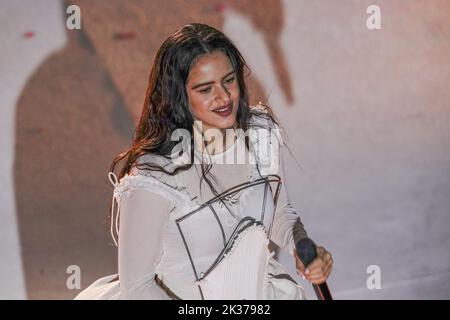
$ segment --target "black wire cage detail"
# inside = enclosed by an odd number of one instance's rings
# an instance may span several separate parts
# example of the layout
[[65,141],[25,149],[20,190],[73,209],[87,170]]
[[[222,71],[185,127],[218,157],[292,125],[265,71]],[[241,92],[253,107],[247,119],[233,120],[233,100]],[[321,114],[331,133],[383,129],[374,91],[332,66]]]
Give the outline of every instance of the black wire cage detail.
[[[282,183],[280,176],[274,174],[246,182],[242,183],[228,189],[200,205],[198,208],[176,219],[175,222],[179,231],[189,258],[196,281],[199,281],[205,277],[216,267],[226,254],[232,247],[235,240],[241,231],[245,229],[252,224],[263,225],[266,207],[267,195],[269,188],[273,195],[273,211],[272,219],[269,225],[268,236],[270,237],[276,212],[277,204]],[[180,224],[188,218],[206,208],[209,208],[219,226],[223,243],[223,248],[209,268],[199,276],[190,250]],[[255,187],[264,184],[264,193],[262,201],[261,215],[259,220],[249,216],[245,216],[240,220],[227,241],[223,226],[213,206],[214,203],[222,203],[230,214],[234,217],[236,217],[224,199],[237,194],[242,191],[249,188]],[[272,189],[271,183],[277,184],[274,193]],[[198,286],[202,298],[204,301],[204,296],[200,286]]]

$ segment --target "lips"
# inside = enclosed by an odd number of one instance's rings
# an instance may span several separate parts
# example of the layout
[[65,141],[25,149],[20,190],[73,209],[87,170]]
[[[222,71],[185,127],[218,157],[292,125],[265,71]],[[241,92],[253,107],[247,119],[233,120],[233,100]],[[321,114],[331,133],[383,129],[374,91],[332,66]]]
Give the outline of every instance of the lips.
[[231,114],[233,108],[233,104],[231,103],[225,106],[220,107],[213,110],[212,111],[222,116],[227,116]]

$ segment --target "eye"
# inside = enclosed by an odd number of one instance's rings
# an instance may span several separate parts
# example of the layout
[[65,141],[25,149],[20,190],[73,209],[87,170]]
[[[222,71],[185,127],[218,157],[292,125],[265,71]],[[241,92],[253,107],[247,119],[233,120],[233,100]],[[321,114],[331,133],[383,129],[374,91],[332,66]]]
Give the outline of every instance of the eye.
[[233,77],[228,79],[224,82],[228,83],[232,83],[235,79],[235,77]]
[[205,93],[209,93],[211,88],[212,87],[208,87],[208,88],[203,89],[198,92]]

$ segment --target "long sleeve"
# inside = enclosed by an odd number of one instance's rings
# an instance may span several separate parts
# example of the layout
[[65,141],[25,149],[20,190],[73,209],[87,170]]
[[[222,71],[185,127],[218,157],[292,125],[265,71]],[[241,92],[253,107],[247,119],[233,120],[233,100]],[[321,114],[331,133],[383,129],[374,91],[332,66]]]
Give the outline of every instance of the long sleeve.
[[160,259],[163,251],[163,233],[168,220],[168,214],[170,205],[168,200],[150,190],[143,188],[132,188],[123,194],[120,205],[120,222],[118,248],[118,263],[121,295],[121,299],[170,299],[163,289],[157,285],[154,279],[156,266]]
[[301,239],[307,237],[307,233],[301,220],[297,212],[289,200],[286,188],[286,181],[284,171],[284,147],[280,147],[280,163],[278,173],[282,182],[281,189],[279,194],[276,212],[272,229],[271,240],[275,242],[280,247],[288,250],[291,255],[294,255],[295,245],[296,242]]
[[[253,118],[253,122],[257,126],[249,132],[249,137],[255,149],[255,156],[262,175],[274,174],[280,176],[282,184],[278,199],[274,220],[270,237],[272,241],[280,247],[288,250],[291,255],[294,255],[296,241],[308,236],[297,212],[290,203],[286,189],[286,181],[284,171],[284,154],[286,149],[281,129],[274,121],[263,116]],[[265,115],[264,109],[259,105],[255,110],[262,110]]]

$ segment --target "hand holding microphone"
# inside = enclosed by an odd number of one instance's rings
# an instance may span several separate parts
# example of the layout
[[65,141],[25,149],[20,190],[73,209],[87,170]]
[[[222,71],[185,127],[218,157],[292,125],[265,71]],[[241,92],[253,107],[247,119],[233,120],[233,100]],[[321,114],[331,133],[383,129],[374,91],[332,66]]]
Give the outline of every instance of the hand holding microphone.
[[296,250],[295,255],[297,272],[313,284],[313,287],[319,300],[332,300],[332,297],[327,285],[326,281],[332,270],[333,261],[330,253],[322,247],[317,247],[313,241],[309,238],[303,238],[296,243]]

